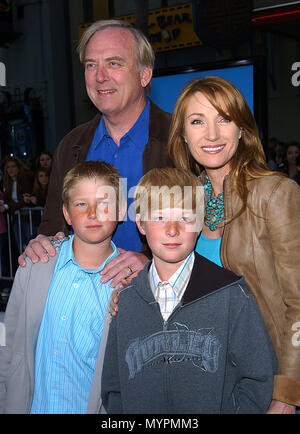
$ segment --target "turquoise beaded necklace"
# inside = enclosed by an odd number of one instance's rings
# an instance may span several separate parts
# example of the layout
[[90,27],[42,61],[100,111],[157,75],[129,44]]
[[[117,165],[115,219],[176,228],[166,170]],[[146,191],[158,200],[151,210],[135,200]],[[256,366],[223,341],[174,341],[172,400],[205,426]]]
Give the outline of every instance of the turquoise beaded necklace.
[[206,210],[206,223],[211,231],[215,231],[217,228],[219,223],[224,220],[224,197],[222,192],[217,196],[212,197],[213,191],[211,183],[207,175],[206,178],[204,187],[207,199]]

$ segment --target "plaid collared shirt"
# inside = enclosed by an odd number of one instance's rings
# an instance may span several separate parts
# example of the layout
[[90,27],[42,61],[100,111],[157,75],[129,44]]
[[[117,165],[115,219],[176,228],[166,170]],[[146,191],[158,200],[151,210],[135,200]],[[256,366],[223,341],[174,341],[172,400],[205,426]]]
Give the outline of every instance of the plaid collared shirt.
[[157,272],[154,262],[153,260],[148,273],[150,285],[153,292],[155,299],[159,304],[163,319],[166,321],[177,305],[180,301],[189,281],[190,276],[194,265],[194,252],[192,252],[186,260],[170,278],[168,281],[162,282]]

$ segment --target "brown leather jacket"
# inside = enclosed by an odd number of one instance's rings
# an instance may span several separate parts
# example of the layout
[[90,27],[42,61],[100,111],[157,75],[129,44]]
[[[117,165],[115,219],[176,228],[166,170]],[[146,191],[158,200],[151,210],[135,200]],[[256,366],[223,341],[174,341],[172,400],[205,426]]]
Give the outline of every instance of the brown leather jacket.
[[[100,113],[90,121],[74,129],[63,138],[58,147],[54,156],[47,197],[44,213],[38,232],[45,235],[53,235],[60,231],[67,233],[69,232],[62,213],[62,202],[61,197],[63,181],[65,174],[78,163],[85,161],[86,156],[93,139],[95,131],[101,118]],[[168,156],[167,147],[168,135],[171,115],[158,107],[150,99],[149,140],[145,147],[143,155],[143,174],[154,168],[173,166]],[[136,163],[133,161],[128,161],[128,168]]]
[[[273,399],[300,406],[300,250],[300,188],[296,183],[288,178],[276,175],[268,176],[249,182],[248,187],[249,191],[248,202],[254,213],[247,208],[243,214],[225,226],[221,246],[221,260],[224,267],[240,275],[244,276],[255,297],[263,316],[276,352],[279,364],[278,374],[275,378],[273,395]],[[241,201],[232,188],[230,176],[226,176],[224,184],[225,214],[227,219],[233,216],[241,207]]]

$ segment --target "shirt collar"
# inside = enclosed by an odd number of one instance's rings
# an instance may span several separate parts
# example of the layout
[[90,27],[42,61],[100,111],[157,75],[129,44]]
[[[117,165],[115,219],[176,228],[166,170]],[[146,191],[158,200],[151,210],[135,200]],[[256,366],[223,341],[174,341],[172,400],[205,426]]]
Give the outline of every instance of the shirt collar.
[[71,262],[72,264],[86,272],[91,273],[98,273],[103,269],[107,262],[109,262],[111,259],[119,254],[117,249],[114,243],[111,240],[111,245],[113,249],[113,251],[109,257],[96,269],[84,269],[76,262],[73,251],[73,243],[74,235],[72,235],[68,240],[61,245],[61,247],[59,257],[57,263],[57,269],[60,269],[64,267],[69,263]]
[[[150,103],[148,98],[146,104],[142,112],[139,117],[135,123],[131,128],[121,139],[120,143],[122,143],[122,140],[128,138],[137,146],[144,146],[148,142],[149,134],[149,125],[150,107]],[[102,116],[99,124],[96,130],[97,140],[95,141],[94,148],[95,150],[99,146],[104,137],[112,139],[108,131],[107,131],[103,116]]]
[[[176,271],[168,280],[168,282],[172,287],[175,293],[178,294],[186,283],[192,271],[194,263],[194,259],[195,255],[193,250],[186,260]],[[149,271],[149,277],[152,290],[156,290],[159,283],[163,283],[159,276],[153,259]]]

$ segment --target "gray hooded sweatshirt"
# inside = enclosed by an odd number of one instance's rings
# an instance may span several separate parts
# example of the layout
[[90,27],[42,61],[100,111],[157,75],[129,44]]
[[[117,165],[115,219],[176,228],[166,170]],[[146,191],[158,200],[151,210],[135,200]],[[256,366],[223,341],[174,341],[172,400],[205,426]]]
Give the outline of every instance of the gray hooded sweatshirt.
[[272,399],[273,379],[277,369],[276,357],[262,317],[255,301],[248,289],[244,278],[220,267],[195,253],[195,261],[190,280],[182,299],[165,323],[158,304],[155,300],[148,279],[149,265],[120,293],[118,315],[111,321],[102,374],[102,396],[103,404],[108,413],[159,414],[240,413],[265,413]]

